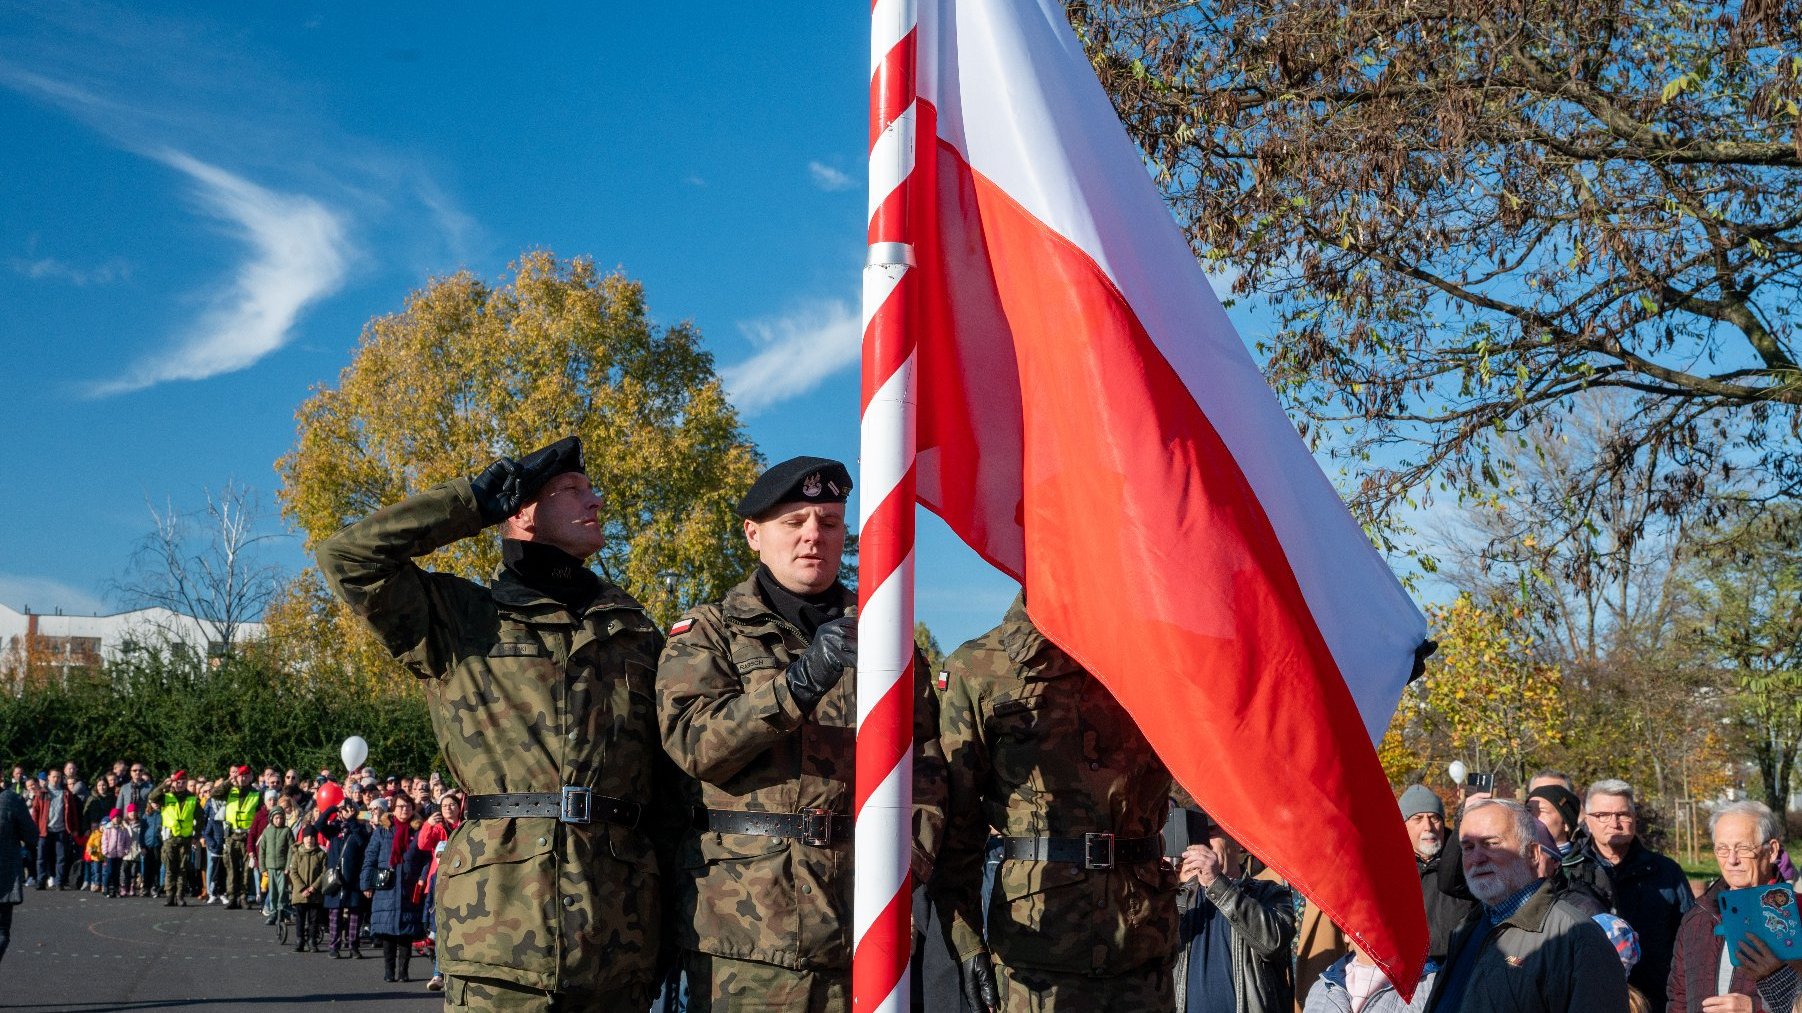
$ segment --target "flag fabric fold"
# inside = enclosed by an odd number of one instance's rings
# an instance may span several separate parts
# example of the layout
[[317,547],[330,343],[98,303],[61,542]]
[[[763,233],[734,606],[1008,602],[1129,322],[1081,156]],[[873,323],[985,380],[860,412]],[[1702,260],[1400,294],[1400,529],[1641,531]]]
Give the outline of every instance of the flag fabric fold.
[[1094,75],[1058,0],[919,0],[917,158],[908,201],[921,282],[911,290],[918,329],[918,497],[988,561],[1024,582],[1033,621],[1116,694],[1180,781],[1225,829],[1318,905],[1399,982],[1417,980],[1428,943],[1417,878],[1393,797],[1374,754],[1426,633],[1425,621],[1314,461],[1226,317]]

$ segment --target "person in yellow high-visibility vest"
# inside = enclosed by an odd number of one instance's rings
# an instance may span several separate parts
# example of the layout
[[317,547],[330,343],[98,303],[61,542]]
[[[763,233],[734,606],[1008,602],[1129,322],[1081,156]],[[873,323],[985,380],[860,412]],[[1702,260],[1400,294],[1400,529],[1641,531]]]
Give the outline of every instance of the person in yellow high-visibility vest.
[[189,790],[186,772],[179,770],[152,789],[150,796],[160,807],[162,830],[162,865],[165,878],[165,906],[186,906],[187,872],[192,841],[197,829],[201,801]]
[[213,797],[224,801],[223,818],[227,834],[225,844],[225,892],[227,909],[240,909],[246,906],[246,896],[251,890],[249,859],[249,833],[262,802],[261,790],[252,786],[249,765],[234,767],[229,781],[214,788]]

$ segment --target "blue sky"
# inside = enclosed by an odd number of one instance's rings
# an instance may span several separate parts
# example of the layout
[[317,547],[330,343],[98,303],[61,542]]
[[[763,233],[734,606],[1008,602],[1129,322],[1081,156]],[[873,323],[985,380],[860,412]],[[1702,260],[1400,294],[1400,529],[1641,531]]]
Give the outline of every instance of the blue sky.
[[[293,411],[314,384],[335,382],[367,318],[399,309],[406,292],[462,267],[493,279],[524,249],[588,256],[644,282],[658,321],[693,320],[735,390],[750,434],[771,462],[804,452],[856,459],[859,266],[863,255],[868,13],[866,4],[748,5],[568,5],[498,9],[458,5],[5,4],[0,20],[0,341],[6,350],[0,393],[8,475],[0,494],[0,603],[83,613],[126,605],[108,590],[150,522],[148,504],[198,507],[204,489],[233,480],[258,488],[276,528],[274,461],[294,440]],[[922,511],[918,611],[949,647],[994,623],[1015,590]],[[305,562],[291,538],[272,557],[290,570]]]

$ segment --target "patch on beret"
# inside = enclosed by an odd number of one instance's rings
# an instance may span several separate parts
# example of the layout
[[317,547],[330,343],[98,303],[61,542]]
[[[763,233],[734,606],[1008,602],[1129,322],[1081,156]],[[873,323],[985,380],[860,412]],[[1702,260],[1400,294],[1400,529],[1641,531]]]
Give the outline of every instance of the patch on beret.
[[835,460],[816,457],[797,457],[772,466],[757,479],[738,505],[740,517],[756,520],[781,504],[797,502],[820,503],[844,503],[852,489],[852,481],[846,466]]

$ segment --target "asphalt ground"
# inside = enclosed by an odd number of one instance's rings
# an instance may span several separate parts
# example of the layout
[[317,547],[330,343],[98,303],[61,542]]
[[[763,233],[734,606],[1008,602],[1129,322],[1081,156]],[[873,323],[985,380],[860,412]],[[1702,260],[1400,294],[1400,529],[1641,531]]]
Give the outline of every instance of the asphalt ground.
[[442,1008],[441,994],[424,990],[432,969],[429,959],[414,958],[409,970],[414,982],[383,983],[379,949],[364,948],[365,960],[334,960],[329,954],[293,953],[294,937],[281,946],[259,911],[229,911],[218,905],[169,908],[158,898],[106,898],[93,892],[27,890],[24,903],[15,908],[10,948],[0,962],[0,1009],[55,1013],[192,1008],[221,1013],[238,1010],[272,1013],[321,1009],[399,1013],[433,1013]]

